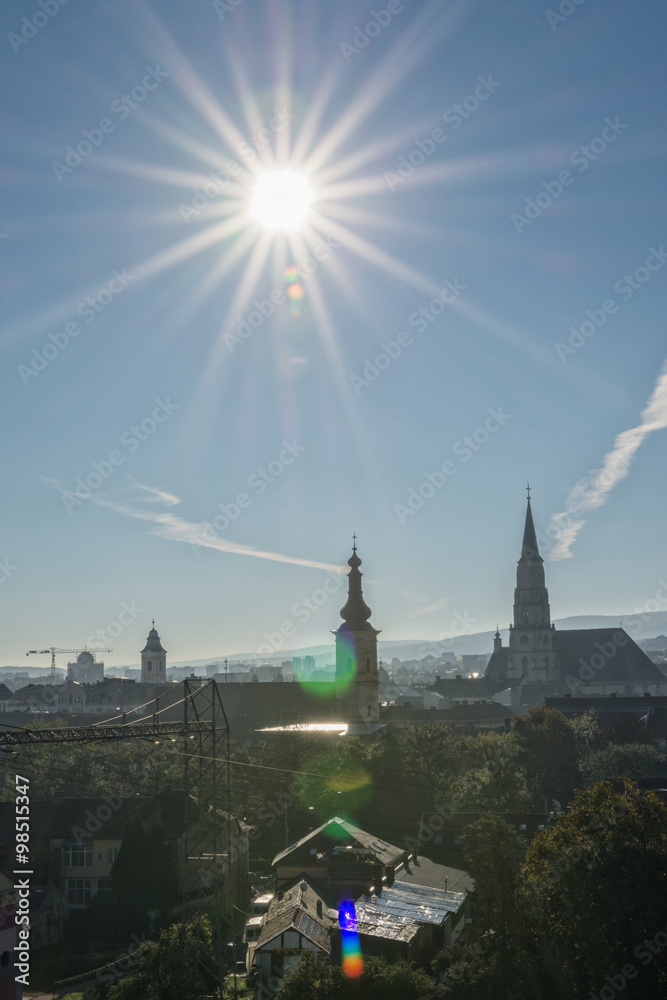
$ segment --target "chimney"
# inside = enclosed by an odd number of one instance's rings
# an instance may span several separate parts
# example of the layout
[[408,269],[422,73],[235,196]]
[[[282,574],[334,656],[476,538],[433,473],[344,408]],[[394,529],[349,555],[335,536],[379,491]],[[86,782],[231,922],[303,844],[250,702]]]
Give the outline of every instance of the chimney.
[[318,918],[322,918],[323,914],[323,909],[322,902],[319,898],[317,901],[317,914]]

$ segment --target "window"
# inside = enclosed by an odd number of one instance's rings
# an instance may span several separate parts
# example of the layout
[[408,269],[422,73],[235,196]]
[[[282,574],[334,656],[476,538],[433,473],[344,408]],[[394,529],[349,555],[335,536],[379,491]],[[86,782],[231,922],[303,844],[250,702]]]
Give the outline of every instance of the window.
[[147,672],[152,672],[152,660],[147,660],[146,662],[146,666]]
[[370,672],[371,669],[370,656],[366,655],[366,672]]
[[92,879],[65,879],[65,886],[66,896],[71,907],[83,907],[89,904],[92,898]]
[[118,848],[107,848],[107,863],[112,866],[115,862],[118,854]]
[[109,878],[101,878],[97,880],[97,892],[106,891],[111,891],[112,887],[112,880]]
[[75,846],[66,846],[62,847],[63,863],[64,868],[87,867],[92,867],[92,845],[79,845]]

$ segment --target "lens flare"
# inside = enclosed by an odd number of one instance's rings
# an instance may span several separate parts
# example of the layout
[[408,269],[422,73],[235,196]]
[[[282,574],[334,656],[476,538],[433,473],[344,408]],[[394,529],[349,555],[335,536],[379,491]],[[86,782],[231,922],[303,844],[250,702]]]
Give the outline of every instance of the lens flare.
[[304,289],[298,269],[294,264],[286,268],[284,275],[284,279],[287,286],[286,290],[288,298],[290,302],[290,314],[293,319],[299,318],[301,311],[300,304],[304,296]]
[[342,958],[343,971],[348,978],[357,978],[362,974],[364,966],[357,925],[357,920],[354,902],[350,901],[343,901],[339,908],[339,923],[341,928]]
[[251,214],[263,228],[274,231],[279,230],[293,232],[302,228],[308,219],[312,193],[311,186],[307,177],[302,171],[285,170],[265,171],[259,176],[252,197],[250,206]]

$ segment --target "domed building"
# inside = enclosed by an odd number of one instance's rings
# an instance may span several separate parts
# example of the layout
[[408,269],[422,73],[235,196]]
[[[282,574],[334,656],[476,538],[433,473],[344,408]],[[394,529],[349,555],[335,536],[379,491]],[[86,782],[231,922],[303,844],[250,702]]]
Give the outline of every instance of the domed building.
[[94,653],[85,649],[78,656],[76,661],[72,663],[68,663],[67,672],[67,680],[82,683],[96,683],[104,679],[104,663],[95,661]]

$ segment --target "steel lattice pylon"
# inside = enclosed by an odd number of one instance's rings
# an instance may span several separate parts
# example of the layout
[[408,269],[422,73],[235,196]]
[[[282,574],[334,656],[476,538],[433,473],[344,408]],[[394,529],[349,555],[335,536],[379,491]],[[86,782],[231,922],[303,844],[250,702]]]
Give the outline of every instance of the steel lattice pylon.
[[[199,917],[208,912],[212,922],[217,969],[208,971],[216,976],[221,998],[223,992],[226,913],[232,904],[227,882],[227,861],[230,856],[231,817],[225,809],[229,804],[229,767],[230,739],[228,722],[216,682],[212,680],[200,686],[184,680],[184,726],[189,746],[185,759],[186,819],[185,819],[183,902],[184,917]],[[203,949],[199,954],[195,972],[199,962],[203,960]]]
[[[212,967],[203,949],[197,949],[196,970],[205,968],[216,983],[219,997],[223,996],[224,972],[226,968],[224,935],[227,907],[231,912],[231,898],[227,876],[231,829],[229,812],[229,764],[230,738],[228,722],[216,683],[212,680],[199,684],[186,679],[181,698],[177,696],[178,688],[174,684],[174,700],[165,694],[114,719],[91,726],[52,729],[0,731],[0,752],[10,752],[19,747],[50,743],[97,743],[133,739],[159,739],[165,736],[183,736],[185,740],[184,772],[185,776],[185,810],[183,865],[183,922],[208,912],[211,916],[215,948]],[[176,721],[176,716],[183,701],[183,720]],[[136,722],[126,720],[135,712],[142,713]],[[157,721],[161,715],[166,721]]]

